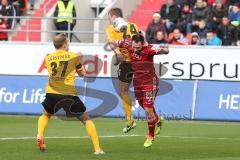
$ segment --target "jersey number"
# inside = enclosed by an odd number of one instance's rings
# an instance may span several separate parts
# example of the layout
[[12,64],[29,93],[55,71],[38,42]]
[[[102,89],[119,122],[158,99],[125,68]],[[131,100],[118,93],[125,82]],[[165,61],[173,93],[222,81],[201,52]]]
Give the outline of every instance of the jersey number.
[[130,24],[130,34],[127,34],[128,30],[128,29],[124,31],[123,39],[124,37],[124,39],[127,38],[131,38],[131,35],[137,34],[138,33],[136,27],[135,28],[134,24]]
[[59,67],[58,65],[56,62],[52,62],[51,64],[52,72],[52,76],[53,76],[57,75],[58,71],[57,68],[60,67],[64,66],[63,67],[61,74],[61,77],[64,77],[65,76],[68,64],[68,61],[60,61],[59,64]]

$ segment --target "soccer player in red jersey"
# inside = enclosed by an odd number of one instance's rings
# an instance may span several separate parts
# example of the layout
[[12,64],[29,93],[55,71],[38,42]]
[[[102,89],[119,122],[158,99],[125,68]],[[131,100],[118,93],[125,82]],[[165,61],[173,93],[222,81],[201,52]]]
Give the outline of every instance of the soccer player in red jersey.
[[[128,49],[131,56],[132,67],[134,75],[133,77],[133,81],[135,96],[141,106],[145,111],[147,119],[148,127],[149,131],[146,138],[147,138],[144,144],[144,147],[150,147],[154,139],[155,134],[160,134],[160,126],[161,120],[156,112],[154,107],[154,103],[157,93],[159,89],[159,80],[155,72],[154,63],[154,55],[168,54],[169,50],[168,47],[162,46],[156,49],[157,50],[153,49],[152,45],[145,44],[144,36],[140,33],[132,36],[132,44],[127,43],[123,41],[118,44],[119,47],[123,46]],[[156,131],[154,130],[157,126]]]

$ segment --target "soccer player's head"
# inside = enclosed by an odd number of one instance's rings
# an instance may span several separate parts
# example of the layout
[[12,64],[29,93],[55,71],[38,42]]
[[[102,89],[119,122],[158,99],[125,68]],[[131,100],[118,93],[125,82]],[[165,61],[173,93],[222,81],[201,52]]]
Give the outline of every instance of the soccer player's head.
[[144,36],[140,33],[137,34],[132,37],[132,48],[133,48],[135,52],[141,51],[145,41],[144,40]]
[[109,20],[111,24],[112,24],[115,19],[118,18],[123,18],[123,13],[121,8],[113,8],[109,10],[108,15]]
[[66,35],[67,34],[62,33],[57,35],[56,35],[53,40],[53,42],[55,49],[59,50],[63,50],[67,51],[69,50],[69,46],[68,39]]

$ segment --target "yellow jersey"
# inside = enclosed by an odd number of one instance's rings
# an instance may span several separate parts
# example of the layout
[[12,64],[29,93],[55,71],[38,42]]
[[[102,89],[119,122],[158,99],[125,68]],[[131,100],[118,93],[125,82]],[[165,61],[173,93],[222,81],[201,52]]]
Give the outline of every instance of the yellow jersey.
[[[109,25],[106,30],[107,35],[108,39],[108,41],[119,41],[123,40],[127,38],[132,38],[132,36],[138,33],[139,33],[140,29],[139,28],[136,24],[132,23],[128,23],[127,28],[125,31],[126,32],[116,32],[114,29],[113,25]],[[126,61],[130,61],[130,54],[127,49],[123,48],[119,48],[121,53],[123,54],[126,60]]]
[[46,55],[45,62],[48,72],[49,80],[47,85],[46,86],[46,93],[52,93],[56,94],[69,95],[76,96],[77,94],[75,86],[75,79],[76,79],[75,75],[77,71],[82,69],[82,66],[80,62],[80,56],[77,54],[72,52],[68,52],[63,50],[57,50],[57,51],[47,56]]

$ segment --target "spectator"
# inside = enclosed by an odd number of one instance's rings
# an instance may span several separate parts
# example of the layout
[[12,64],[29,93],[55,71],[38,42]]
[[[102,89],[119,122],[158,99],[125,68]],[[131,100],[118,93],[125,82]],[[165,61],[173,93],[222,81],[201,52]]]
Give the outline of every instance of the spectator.
[[200,38],[197,32],[193,32],[191,35],[191,40],[189,41],[189,45],[197,45],[199,42]]
[[163,20],[161,21],[165,24],[167,31],[167,33],[173,32],[172,31],[175,26],[175,24],[177,24],[179,16],[180,16],[180,9],[174,2],[174,0],[167,0],[166,4],[162,5],[161,11],[160,12]]
[[173,31],[173,37],[170,39],[169,44],[176,45],[187,45],[188,44],[188,40],[184,37],[179,28],[175,28]]
[[222,41],[222,45],[226,46],[229,45],[233,45],[235,41],[236,43],[237,37],[237,33],[236,35],[237,30],[231,26],[230,27],[230,23],[229,20],[227,16],[226,16],[222,18],[222,22],[220,26],[219,26],[217,31],[217,35]]
[[222,45],[222,41],[215,35],[214,35],[213,31],[209,30],[207,34],[206,39],[201,39],[199,43],[197,44],[203,45],[218,46]]
[[[10,4],[12,4],[15,10],[15,14],[16,16],[20,16],[24,13],[22,12],[25,12],[26,6],[25,0],[10,0],[10,2],[9,0]],[[20,21],[19,17],[18,19],[17,17],[17,23],[21,22]]]
[[9,29],[8,28],[8,24],[6,20],[6,19],[3,18],[1,14],[0,17],[0,31],[1,29],[0,34],[0,41],[4,41],[2,40],[7,41],[8,39],[8,32],[3,30]]
[[165,36],[166,36],[164,32],[161,30],[160,30],[156,32],[156,38],[154,39],[153,44],[167,44],[167,42]]
[[175,0],[175,3],[182,9],[184,5],[184,4],[188,4],[192,10],[192,8],[193,8],[196,2],[196,0]]
[[153,42],[156,38],[156,32],[159,30],[163,31],[164,35],[166,33],[166,29],[163,23],[162,22],[161,17],[159,13],[154,13],[153,15],[153,19],[148,26],[146,32],[146,39],[148,43],[153,43]]
[[[56,7],[54,14],[54,17],[58,17],[58,18],[54,20],[55,25],[57,30],[62,31],[68,31],[69,29],[71,32],[76,24],[76,19],[72,19],[76,17],[76,11],[74,2],[70,0],[59,0]],[[70,34],[70,42],[71,40],[72,34]],[[64,18],[65,17],[67,18]]]
[[220,24],[222,20],[223,17],[226,16],[227,16],[227,10],[222,3],[221,0],[217,0],[215,4],[216,4],[213,8],[211,12],[211,28],[214,30],[216,30]]
[[35,0],[29,0],[30,6],[30,10],[34,10]]
[[240,39],[239,39],[236,44],[239,48],[240,46]]
[[197,23],[199,23],[197,29],[196,27],[195,32],[197,32],[200,38],[201,39],[205,37],[206,37],[206,35],[208,31],[207,26],[206,28],[206,24],[204,20],[201,20]]
[[[3,16],[16,16],[14,8],[11,4],[10,5],[8,0],[2,0],[0,6],[0,14]],[[6,21],[9,27],[9,28],[13,28],[14,24],[14,22],[13,18],[6,18]]]
[[210,19],[210,10],[209,8],[203,0],[197,0],[196,4],[196,8],[193,9],[192,18],[192,23],[189,23],[187,27],[187,33],[191,33],[194,28],[198,27],[199,23],[200,20],[204,19],[208,27],[209,24],[208,23]]
[[189,4],[188,5],[187,3],[183,5],[183,7],[180,18],[179,19],[179,23],[178,21],[177,27],[180,28],[183,34],[186,35],[187,31],[186,28],[187,30],[187,24],[191,23],[192,15],[191,10]]
[[232,5],[232,6],[229,13],[229,18],[231,25],[240,29],[240,11],[238,5],[239,4],[236,4]]
[[240,1],[238,0],[227,0],[227,4],[226,2],[227,8],[231,8],[231,6],[236,4],[239,5],[240,5]]
[[237,35],[237,40],[235,44],[235,45],[240,46],[240,30],[238,30]]

